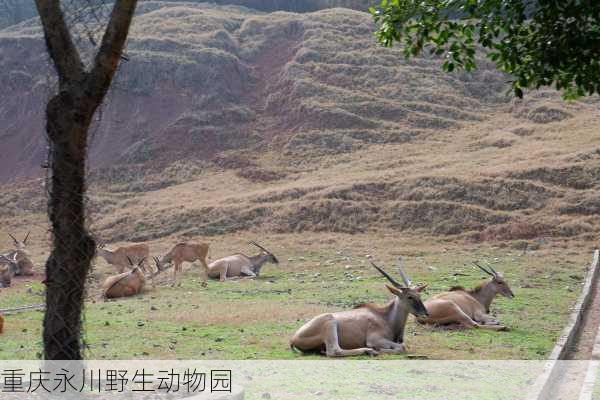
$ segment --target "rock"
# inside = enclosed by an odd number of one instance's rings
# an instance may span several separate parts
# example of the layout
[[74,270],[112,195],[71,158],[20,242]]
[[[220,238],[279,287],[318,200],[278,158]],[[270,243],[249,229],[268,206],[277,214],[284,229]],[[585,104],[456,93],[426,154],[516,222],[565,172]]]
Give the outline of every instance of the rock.
[[146,325],[145,324],[143,321],[138,321],[137,325],[138,327],[142,327]]
[[367,254],[364,256],[368,259],[371,259],[372,257],[372,255],[368,254]]
[[427,266],[427,269],[431,271],[436,271],[437,269],[436,267],[432,266]]
[[262,399],[271,399],[271,395],[268,393],[263,393],[261,396]]
[[150,309],[152,311],[157,311],[158,310],[155,306],[151,306]]

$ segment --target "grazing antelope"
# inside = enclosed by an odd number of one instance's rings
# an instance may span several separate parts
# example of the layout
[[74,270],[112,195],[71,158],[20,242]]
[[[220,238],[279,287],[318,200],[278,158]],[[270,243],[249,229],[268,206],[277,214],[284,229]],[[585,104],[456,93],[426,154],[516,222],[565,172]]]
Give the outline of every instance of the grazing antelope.
[[135,263],[140,263],[143,259],[143,264],[140,266],[144,272],[147,272],[147,268],[151,270],[147,261],[150,255],[150,251],[148,245],[144,244],[139,244],[127,246],[121,246],[114,250],[109,250],[105,248],[105,244],[100,244],[97,249],[97,255],[101,256],[109,264],[117,267],[118,272],[121,273],[129,266],[129,258]]
[[207,255],[208,255],[209,245],[205,243],[193,244],[195,243],[178,243],[164,256],[158,261],[157,266],[160,270],[166,269],[165,264],[173,264],[173,279],[172,286],[177,285],[177,272],[181,271],[183,262],[188,262],[192,263],[199,260],[204,270],[202,278],[202,286],[207,286],[208,272],[209,268],[206,261]]
[[290,347],[304,352],[324,352],[329,357],[337,357],[361,355],[376,355],[380,353],[397,354],[406,352],[406,348],[403,342],[404,330],[409,313],[418,316],[428,316],[427,312],[419,294],[427,285],[412,289],[412,284],[403,272],[400,273],[405,284],[401,285],[379,267],[371,263],[379,272],[390,281],[393,286],[386,285],[389,291],[395,295],[394,299],[382,306],[371,304],[362,305],[352,310],[322,314],[314,318],[299,329],[292,338],[290,342]]
[[152,285],[154,288],[154,275],[148,260],[150,256],[150,250],[148,245],[144,244],[138,244],[126,246],[121,246],[114,250],[109,250],[105,248],[105,244],[100,244],[97,249],[97,254],[105,259],[105,261],[109,264],[117,267],[117,272],[122,273],[129,265],[129,259],[138,265],[139,262],[141,270],[145,273],[149,273],[151,278]]
[[208,276],[213,279],[218,279],[223,282],[227,277],[238,277],[243,276],[258,277],[264,264],[268,262],[275,264],[280,264],[275,255],[257,243],[252,240],[251,244],[257,247],[261,250],[260,254],[250,257],[240,253],[228,256],[214,261],[208,265]]
[[508,329],[503,326],[493,317],[489,315],[489,307],[498,293],[512,299],[514,295],[501,273],[496,272],[490,265],[489,270],[476,263],[475,265],[492,277],[490,281],[485,281],[472,290],[466,290],[462,287],[452,287],[450,291],[438,294],[429,299],[424,303],[429,315],[428,317],[421,317],[417,319],[420,323],[441,325],[450,324],[459,324],[468,328],[479,328],[499,331]]
[[142,271],[142,264],[144,260],[140,260],[136,266],[131,259],[127,259],[132,268],[131,271],[108,277],[102,286],[102,294],[105,299],[124,297],[132,296],[141,292],[145,284],[145,277]]

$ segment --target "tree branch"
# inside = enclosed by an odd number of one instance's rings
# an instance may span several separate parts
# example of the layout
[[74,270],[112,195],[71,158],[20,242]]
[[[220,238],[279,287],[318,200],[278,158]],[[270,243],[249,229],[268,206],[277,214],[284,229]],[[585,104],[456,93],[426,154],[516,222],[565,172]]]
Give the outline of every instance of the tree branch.
[[99,52],[96,56],[94,66],[90,74],[88,88],[93,96],[99,101],[103,99],[109,88],[119,63],[138,0],[117,0],[113,8],[109,22],[102,40]]
[[79,81],[84,77],[85,71],[78,52],[73,42],[60,7],[60,0],[35,0],[36,6],[42,22],[46,44],[50,55],[53,61],[59,77],[59,82],[61,86],[72,81]]

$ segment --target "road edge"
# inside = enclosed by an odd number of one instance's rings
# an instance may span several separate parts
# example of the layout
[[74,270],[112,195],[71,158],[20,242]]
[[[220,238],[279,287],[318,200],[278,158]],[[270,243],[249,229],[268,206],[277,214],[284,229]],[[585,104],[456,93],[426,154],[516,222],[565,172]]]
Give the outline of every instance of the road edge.
[[593,292],[596,286],[598,277],[600,274],[600,250],[595,250],[592,262],[587,272],[581,294],[578,299],[569,317],[569,321],[563,330],[550,355],[542,373],[536,380],[528,398],[530,400],[539,400],[551,398],[550,388],[554,380],[560,372],[557,367],[557,361],[564,358],[569,348],[575,340],[582,324],[584,315],[589,307],[592,297]]

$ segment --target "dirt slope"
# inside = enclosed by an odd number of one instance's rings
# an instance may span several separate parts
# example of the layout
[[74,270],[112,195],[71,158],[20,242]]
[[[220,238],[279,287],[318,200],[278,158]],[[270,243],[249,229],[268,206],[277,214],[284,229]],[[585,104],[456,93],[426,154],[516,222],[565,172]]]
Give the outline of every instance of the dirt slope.
[[[506,79],[483,60],[477,73],[447,75],[440,72],[439,60],[425,57],[405,63],[400,50],[379,48],[372,37],[373,26],[369,14],[347,9],[331,9],[305,14],[280,12],[267,14],[241,7],[169,2],[143,2],[127,50],[130,61],[124,64],[94,134],[91,146],[91,209],[98,229],[115,240],[146,240],[170,235],[207,236],[253,229],[276,232],[327,231],[351,233],[387,230],[463,237],[475,241],[511,241],[513,246],[554,237],[593,241],[598,231],[600,145],[596,132],[599,117],[597,99],[565,104],[552,90],[528,94],[526,102],[506,98]],[[0,182],[39,175],[45,152],[42,116],[47,74],[38,28],[30,21],[0,33],[0,83],[7,89],[0,93]],[[1,196],[7,206],[0,212],[3,217],[43,212],[43,191],[38,180],[28,184],[9,185]]]

